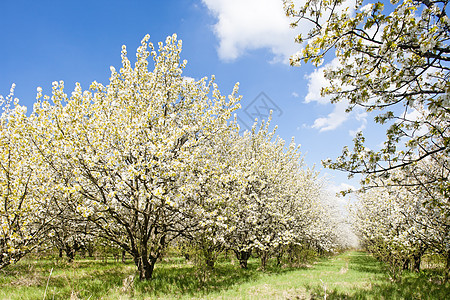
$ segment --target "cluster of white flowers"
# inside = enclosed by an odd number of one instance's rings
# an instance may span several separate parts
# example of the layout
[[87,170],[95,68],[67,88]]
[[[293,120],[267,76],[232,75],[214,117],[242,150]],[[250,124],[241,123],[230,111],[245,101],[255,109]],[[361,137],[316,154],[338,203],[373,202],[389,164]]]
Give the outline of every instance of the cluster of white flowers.
[[[26,238],[33,235],[35,244],[43,238],[29,233],[37,230],[50,233],[44,236],[66,248],[74,249],[95,235],[110,240],[137,259],[146,259],[153,263],[171,241],[180,236],[189,237],[220,249],[269,251],[281,245],[296,244],[332,245],[333,241],[329,226],[321,225],[327,213],[320,201],[320,186],[316,183],[317,173],[304,169],[299,149],[293,142],[286,147],[284,141],[274,137],[275,132],[269,132],[269,123],[240,136],[236,122],[230,122],[230,115],[239,108],[238,83],[228,97],[222,96],[214,79],[187,80],[181,75],[186,62],[180,62],[181,43],[174,34],[156,51],[146,35],[137,51],[137,60],[133,67],[127,56],[126,47],[122,48],[122,66],[118,72],[113,66],[109,85],[104,86],[96,82],[85,92],[78,83],[70,98],[64,91],[64,82],[53,82],[51,98],[42,94],[42,88],[37,89],[37,102],[30,117],[16,104],[15,114],[2,115],[1,124],[1,192],[0,219],[3,228],[0,233],[0,253],[9,253],[4,246],[15,237],[16,249],[32,249]],[[13,212],[21,215],[14,227],[3,219]],[[141,279],[152,275],[144,268],[149,264],[139,264]],[[148,70],[150,54],[155,63],[153,70]],[[142,251],[149,254],[143,258]]]
[[[415,176],[411,176],[410,172],[398,171],[390,176],[391,187],[375,188],[359,195],[359,199],[354,208],[355,227],[360,237],[361,243],[377,257],[387,262],[393,267],[410,267],[409,262],[414,264],[414,268],[419,268],[421,257],[426,253],[438,254],[448,259],[449,251],[448,242],[450,238],[448,228],[448,217],[450,210],[447,192],[448,182],[436,189],[422,189],[421,184],[417,185],[415,181],[419,180],[425,182],[432,180],[442,181],[443,178],[448,178],[448,158],[436,157],[432,159],[422,161],[414,167],[426,171],[421,173],[415,170]],[[397,181],[409,185],[408,189],[397,185]]]

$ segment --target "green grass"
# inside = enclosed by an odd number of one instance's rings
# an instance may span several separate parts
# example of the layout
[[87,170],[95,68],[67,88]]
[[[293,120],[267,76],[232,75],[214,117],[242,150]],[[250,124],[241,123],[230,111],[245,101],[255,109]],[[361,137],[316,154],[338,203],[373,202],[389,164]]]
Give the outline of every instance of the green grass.
[[[48,278],[47,299],[113,299],[153,299],[157,298],[170,299],[181,298],[190,299],[323,299],[326,293],[326,299],[447,299],[450,294],[449,283],[444,284],[441,276],[437,273],[428,272],[416,273],[404,273],[401,280],[397,282],[391,282],[383,266],[365,253],[352,251],[327,259],[322,259],[308,267],[300,268],[278,267],[271,263],[265,271],[258,270],[259,264],[255,258],[250,261],[248,270],[243,270],[228,260],[222,260],[211,273],[186,263],[180,258],[169,259],[164,262],[158,263],[152,280],[147,282],[134,281],[135,271],[134,265],[111,262],[107,263],[93,260],[78,260],[71,264],[48,260],[24,261],[0,271],[0,299],[43,299]],[[48,276],[53,268],[52,275]]]
[[134,272],[134,265],[124,265],[120,263],[104,263],[100,261],[88,260],[77,261],[71,264],[37,260],[39,261],[25,261],[13,266],[9,266],[6,270],[1,271],[0,280],[0,299],[43,299],[48,280],[47,299],[68,299],[76,295],[81,298],[98,299],[108,293],[108,291],[122,285],[123,278]]

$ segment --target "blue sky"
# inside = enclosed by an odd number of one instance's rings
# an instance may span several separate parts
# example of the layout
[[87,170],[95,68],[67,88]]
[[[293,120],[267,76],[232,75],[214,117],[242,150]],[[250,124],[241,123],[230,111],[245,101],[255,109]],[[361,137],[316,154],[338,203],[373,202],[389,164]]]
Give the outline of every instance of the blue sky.
[[[4,0],[0,2],[1,16],[0,21],[0,94],[7,95],[12,83],[16,84],[15,96],[30,109],[35,100],[36,88],[41,86],[46,94],[50,94],[52,81],[64,80],[67,93],[74,89],[75,82],[80,82],[83,88],[87,89],[93,80],[107,84],[111,65],[119,68],[121,45],[126,44],[130,58],[146,33],[150,34],[152,42],[164,41],[166,36],[176,33],[183,42],[182,58],[189,61],[184,75],[197,79],[214,74],[222,94],[230,94],[234,84],[239,81],[243,108],[238,114],[243,128],[252,124],[252,114],[258,110],[261,114],[267,111],[265,106],[275,109],[273,123],[279,125],[278,134],[288,142],[294,136],[296,142],[301,144],[308,165],[316,164],[320,168],[320,160],[340,155],[343,145],[351,145],[352,135],[358,129],[369,131],[381,141],[382,131],[372,131],[369,117],[360,110],[349,115],[343,112],[345,104],[332,105],[318,95],[323,79],[320,72],[309,65],[294,68],[287,64],[288,57],[301,48],[292,41],[296,32],[288,27],[289,21],[283,14],[281,0],[170,0],[163,1],[139,0],[120,1],[116,0],[41,1]],[[348,184],[356,185],[356,181],[348,182],[344,173],[323,170],[322,174],[332,176],[333,188]],[[299,30],[307,30],[303,25]]]

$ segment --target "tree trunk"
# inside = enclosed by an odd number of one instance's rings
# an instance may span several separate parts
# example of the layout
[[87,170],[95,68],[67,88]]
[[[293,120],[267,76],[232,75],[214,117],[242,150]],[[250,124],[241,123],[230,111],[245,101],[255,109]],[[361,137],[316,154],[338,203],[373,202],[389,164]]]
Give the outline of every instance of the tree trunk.
[[448,282],[450,275],[450,251],[447,251],[446,260],[445,278],[445,282]]
[[264,270],[266,267],[268,258],[268,254],[267,251],[261,251],[260,260],[261,258],[261,268]]
[[80,249],[80,256],[84,259],[86,256],[86,247],[82,246],[84,247],[80,247],[79,251]]
[[249,258],[250,258],[251,254],[251,250],[245,251],[240,251],[234,250],[235,253],[237,258],[239,261],[240,267],[243,269],[247,269],[248,267],[247,263]]
[[413,271],[418,272],[420,271],[421,257],[422,256],[421,253],[416,253],[418,254],[413,255],[413,261],[414,259],[413,266]]
[[155,264],[156,264],[159,255],[148,254],[148,249],[144,246],[142,244],[140,249],[135,249],[131,252],[134,261],[139,273],[139,279],[140,281],[147,280],[151,280]]
[[278,247],[277,256],[276,255],[277,259],[277,266],[281,266],[283,256],[284,252],[281,246]]
[[405,270],[409,270],[410,268],[410,260],[411,259],[407,258],[403,260],[403,264],[402,269]]
[[217,258],[217,248],[216,248],[213,246],[208,247],[207,245],[204,245],[203,250],[202,248],[204,263],[205,261],[206,266],[209,270],[213,270],[214,268],[215,262]]
[[65,248],[66,255],[68,259],[69,262],[73,262],[75,254],[75,249],[72,247],[68,245],[66,245],[66,250]]
[[154,267],[157,261],[157,257],[149,257],[141,256],[139,259],[138,267],[139,273],[139,278],[141,281],[146,280],[151,280]]
[[90,242],[87,247],[88,255],[91,259],[94,255],[94,247]]
[[212,257],[206,257],[205,261],[206,263],[206,267],[207,265],[208,269],[213,270],[214,268],[215,263],[215,259]]

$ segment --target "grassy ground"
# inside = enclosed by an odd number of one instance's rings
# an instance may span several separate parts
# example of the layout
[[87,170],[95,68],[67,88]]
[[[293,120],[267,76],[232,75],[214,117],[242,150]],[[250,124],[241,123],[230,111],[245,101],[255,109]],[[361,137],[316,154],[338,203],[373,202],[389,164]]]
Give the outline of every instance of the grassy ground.
[[340,255],[319,261],[308,267],[302,268],[285,268],[269,266],[265,272],[258,270],[258,260],[251,260],[247,271],[228,261],[224,261],[218,264],[213,272],[207,272],[189,264],[184,263],[184,259],[172,259],[158,264],[155,270],[153,280],[149,282],[137,282],[133,280],[135,269],[134,264],[127,264],[86,260],[79,260],[71,264],[46,260],[32,261],[24,261],[0,271],[0,299],[44,299],[44,294],[49,299],[153,299],[157,298],[214,299],[324,299],[326,294],[326,299],[450,299],[450,285],[443,283],[440,275],[427,273],[405,273],[400,282],[391,282],[380,264],[363,252],[347,252]]

